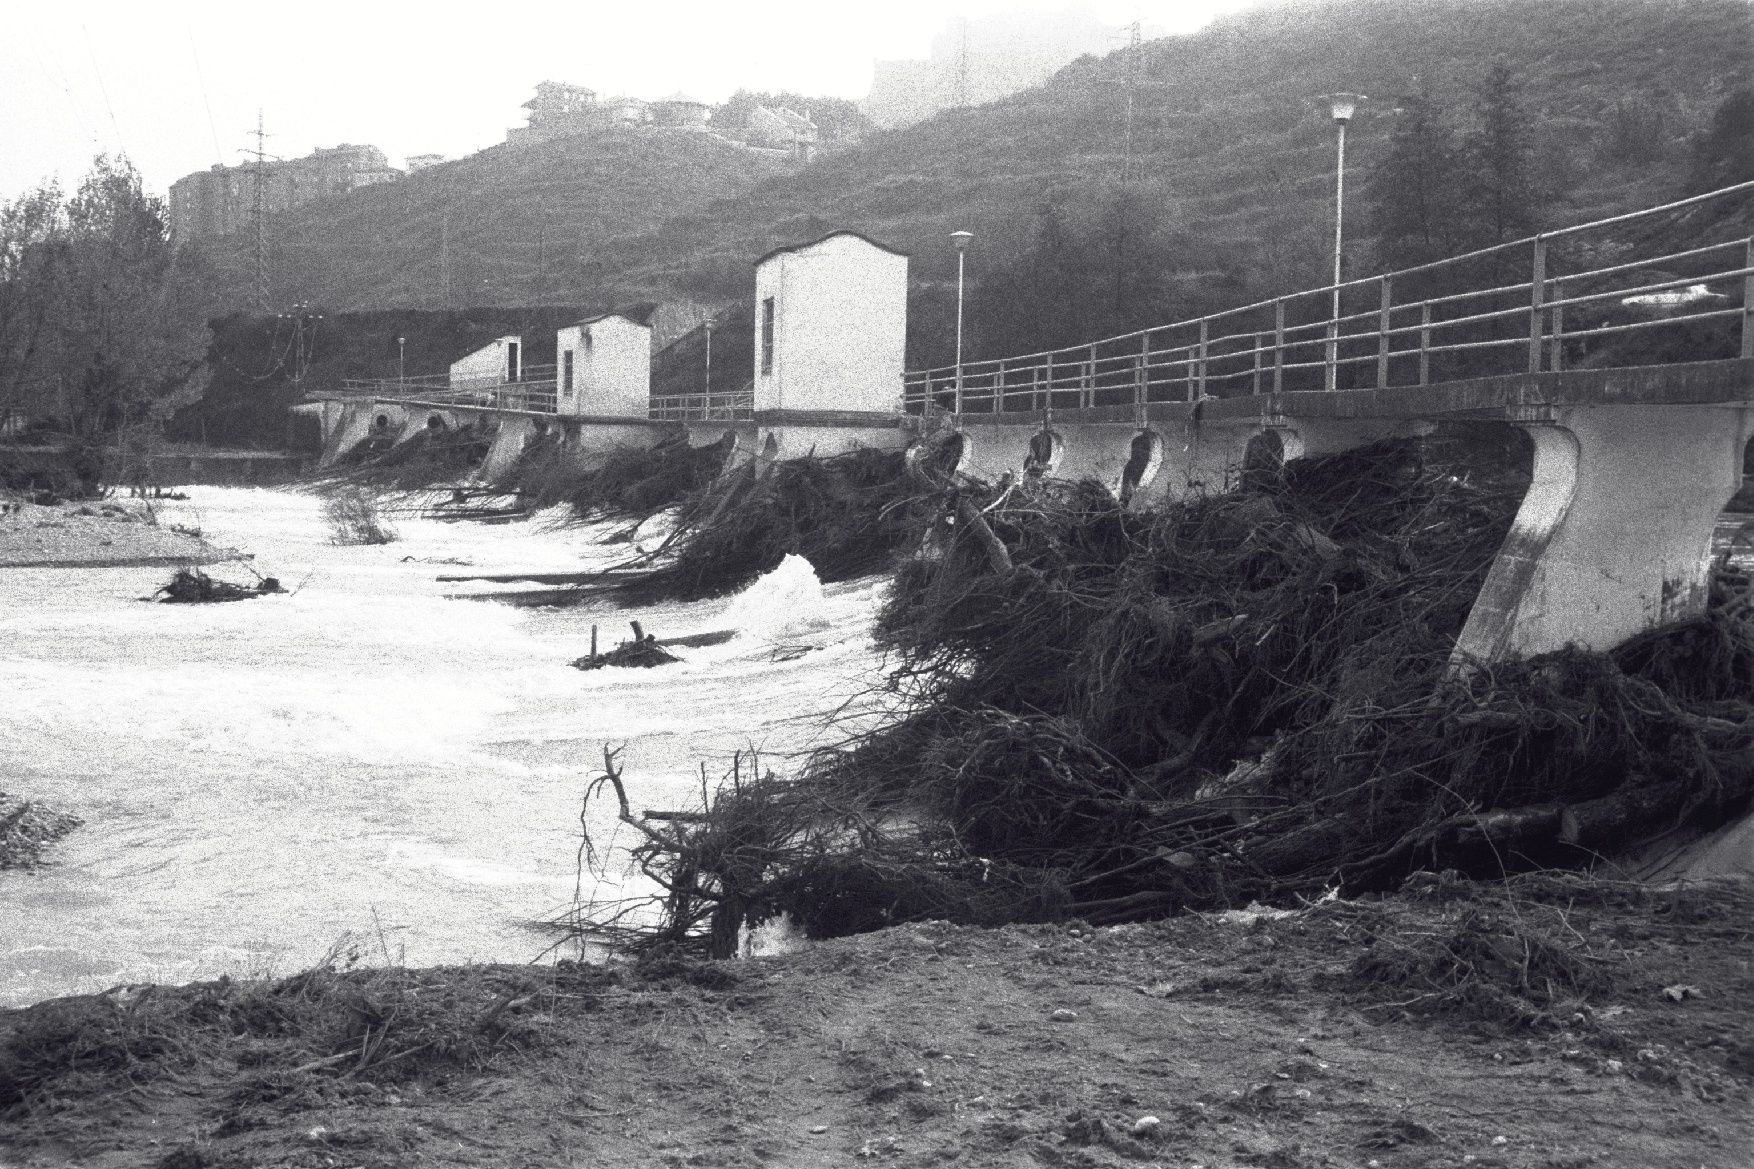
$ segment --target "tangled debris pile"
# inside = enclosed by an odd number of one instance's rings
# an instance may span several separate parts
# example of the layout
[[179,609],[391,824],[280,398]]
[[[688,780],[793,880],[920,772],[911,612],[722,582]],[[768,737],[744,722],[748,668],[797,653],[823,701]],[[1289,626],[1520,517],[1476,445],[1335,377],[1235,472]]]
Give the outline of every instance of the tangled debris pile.
[[661,647],[655,635],[645,633],[640,622],[631,622],[633,638],[604,653],[597,652],[597,626],[592,626],[590,652],[570,663],[573,667],[582,671],[613,667],[649,668],[681,661]]
[[669,894],[656,935],[669,942],[710,937],[719,953],[737,926],[787,912],[815,937],[931,917],[985,923],[1075,916],[1100,924],[1321,892],[1392,889],[1414,870],[1452,868],[1473,874],[1582,862],[1683,821],[1722,819],[1754,791],[1754,592],[1747,577],[1720,571],[1708,616],[1646,635],[1607,655],[1570,650],[1525,661],[1452,667],[1454,645],[1527,481],[1513,469],[1471,477],[1453,473],[1439,444],[1407,440],[1250,474],[1238,490],[1129,515],[1096,485],[1046,482],[952,491],[923,556],[903,566],[878,627],[903,709],[890,723],[815,758],[796,779],[739,774],[712,798],[704,816],[650,831],[638,857]]
[[166,604],[199,604],[232,602],[288,592],[275,577],[259,577],[256,585],[250,586],[215,579],[198,569],[179,569],[174,574],[170,582],[158,589],[151,598]]
[[76,816],[46,808],[0,791],[0,869],[33,867],[41,862],[44,849],[82,824]]
[[658,567],[640,581],[634,592],[640,601],[721,597],[743,588],[793,554],[807,559],[823,582],[835,582],[883,570],[903,550],[917,543],[933,495],[908,473],[904,454],[861,448],[824,458],[811,457],[775,462],[753,460],[690,495],[681,505],[673,535],[655,555]]

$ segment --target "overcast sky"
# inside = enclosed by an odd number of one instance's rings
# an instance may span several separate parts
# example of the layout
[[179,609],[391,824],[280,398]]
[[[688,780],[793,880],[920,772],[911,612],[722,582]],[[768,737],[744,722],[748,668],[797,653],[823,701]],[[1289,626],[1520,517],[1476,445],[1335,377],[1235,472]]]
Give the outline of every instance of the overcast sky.
[[[835,5],[834,0],[758,0],[754,3],[638,0],[409,5],[305,0],[287,4],[161,0],[120,4],[32,0],[24,12],[11,12],[0,48],[0,198],[8,199],[50,176],[74,186],[98,151],[126,152],[161,197],[177,177],[219,162],[238,163],[262,107],[273,153],[290,158],[343,142],[377,144],[398,167],[406,155],[433,152],[455,157],[501,141],[537,81],[550,78],[653,99],[681,89],[704,100],[721,101],[739,87],[860,98],[869,90],[873,59],[926,57],[932,37],[952,14],[980,15],[1003,9],[1066,10],[1070,0],[975,0],[950,6],[925,0]],[[1139,18],[1168,32],[1191,31],[1246,0],[1092,0],[1080,6],[1117,25]]]

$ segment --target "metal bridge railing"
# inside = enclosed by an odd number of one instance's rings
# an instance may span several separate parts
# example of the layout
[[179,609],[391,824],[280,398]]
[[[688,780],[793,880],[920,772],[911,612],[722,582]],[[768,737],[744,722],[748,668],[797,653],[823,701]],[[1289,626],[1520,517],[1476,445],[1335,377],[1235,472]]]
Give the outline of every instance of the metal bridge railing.
[[458,406],[540,413],[557,413],[558,395],[553,366],[526,366],[522,379],[515,381],[454,382],[447,376],[414,377],[390,379],[346,379],[339,391],[325,392],[319,396],[339,399],[362,398],[436,406]]
[[652,396],[648,416],[655,421],[741,421],[754,419],[754,393],[751,385],[736,391]]
[[1731,195],[1754,195],[1754,181],[1664,205],[1518,240],[1395,272],[1341,283],[1341,312],[1333,312],[1334,284],[1208,315],[1053,351],[906,372],[903,376],[904,410],[918,415],[930,405],[954,413],[1000,413],[1163,402],[1299,389],[1388,388],[1493,374],[1565,369],[1608,336],[1717,321],[1739,321],[1739,337],[1728,342],[1744,357],[1754,357],[1754,235],[1634,258],[1623,237],[1587,238],[1590,233],[1641,222]]

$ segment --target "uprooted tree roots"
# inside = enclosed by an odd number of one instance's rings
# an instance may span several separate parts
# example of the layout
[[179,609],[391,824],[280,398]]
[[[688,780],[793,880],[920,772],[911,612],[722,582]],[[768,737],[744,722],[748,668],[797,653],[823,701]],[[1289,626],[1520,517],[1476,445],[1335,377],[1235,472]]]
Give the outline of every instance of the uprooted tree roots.
[[706,937],[721,955],[737,928],[786,911],[816,937],[930,916],[979,923],[1076,917],[1112,922],[1319,892],[1388,889],[1421,868],[1483,873],[1585,861],[1683,821],[1721,819],[1754,791],[1754,588],[1745,576],[1720,570],[1708,615],[1646,635],[1607,655],[1570,650],[1523,661],[1454,668],[1452,649],[1527,482],[1513,471],[1471,478],[1450,473],[1425,444],[1401,441],[1248,475],[1239,490],[1129,515],[1096,486],[1045,482],[947,489],[924,554],[903,566],[877,629],[904,707],[888,724],[816,757],[792,780],[742,771],[710,797],[704,813],[650,825],[638,858],[668,891],[660,923],[639,932],[672,941]]

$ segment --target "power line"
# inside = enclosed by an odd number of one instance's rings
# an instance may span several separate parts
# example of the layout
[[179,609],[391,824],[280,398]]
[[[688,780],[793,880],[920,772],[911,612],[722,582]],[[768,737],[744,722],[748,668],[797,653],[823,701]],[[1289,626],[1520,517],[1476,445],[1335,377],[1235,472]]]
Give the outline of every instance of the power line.
[[193,60],[215,150],[216,161],[223,167],[225,161],[225,156],[218,137],[216,125],[195,42],[191,33],[189,41]]
[[117,144],[124,159],[129,154],[113,109],[96,55],[94,46],[86,26],[82,23],[81,28],[85,38],[95,74],[103,100],[115,133]]

